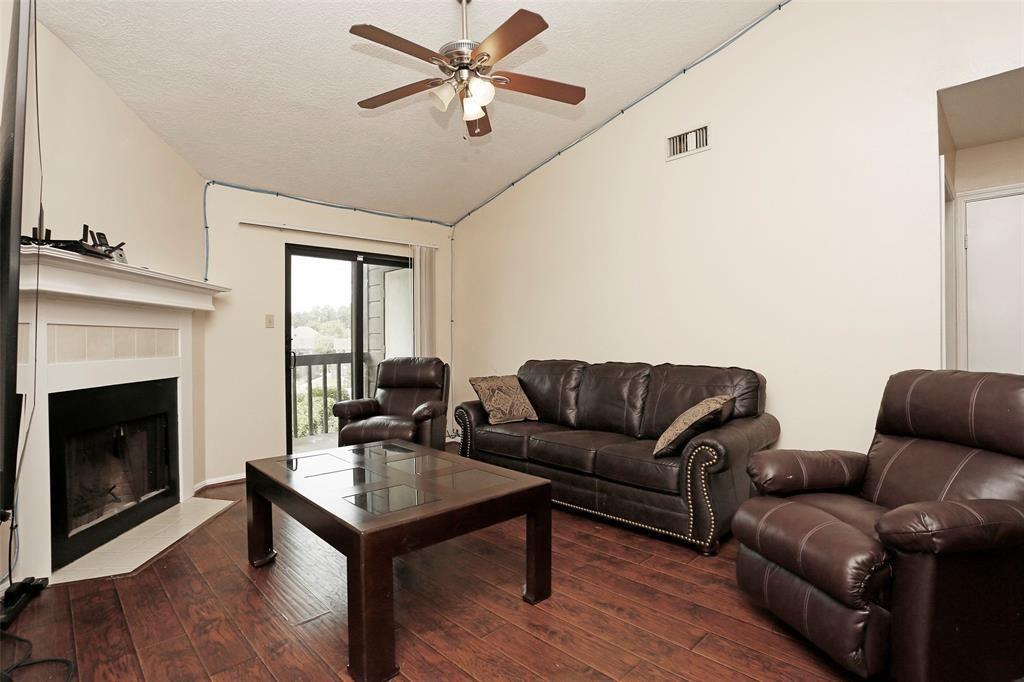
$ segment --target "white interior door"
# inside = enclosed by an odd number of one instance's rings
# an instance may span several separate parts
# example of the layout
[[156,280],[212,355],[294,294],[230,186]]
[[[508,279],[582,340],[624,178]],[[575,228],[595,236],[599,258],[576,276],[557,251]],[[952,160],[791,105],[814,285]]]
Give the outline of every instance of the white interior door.
[[967,251],[967,357],[969,370],[1009,372],[1024,374],[1024,194],[969,202],[966,206]]

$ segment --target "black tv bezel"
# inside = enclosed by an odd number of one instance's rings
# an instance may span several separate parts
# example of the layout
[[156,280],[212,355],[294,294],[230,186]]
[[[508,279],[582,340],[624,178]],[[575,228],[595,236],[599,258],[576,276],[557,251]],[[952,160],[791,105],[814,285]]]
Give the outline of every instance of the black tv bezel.
[[20,238],[22,226],[22,197],[24,176],[25,126],[28,78],[28,51],[31,6],[29,0],[13,0],[10,41],[6,65],[0,129],[0,512],[9,512],[14,506],[15,484],[22,411],[17,389],[17,352],[20,264]]

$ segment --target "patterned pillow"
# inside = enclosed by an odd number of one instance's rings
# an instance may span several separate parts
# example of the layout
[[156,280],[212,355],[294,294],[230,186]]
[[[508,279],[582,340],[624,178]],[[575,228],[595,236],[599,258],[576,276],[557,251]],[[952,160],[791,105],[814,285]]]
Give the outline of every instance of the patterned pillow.
[[720,425],[727,421],[732,414],[736,398],[725,395],[719,395],[701,401],[678,416],[659,438],[655,446],[654,457],[662,457],[678,455],[681,448],[695,436]]
[[469,378],[469,380],[488,414],[488,419],[491,424],[498,424],[531,420],[537,420],[538,416],[528,398],[523,391],[516,375]]

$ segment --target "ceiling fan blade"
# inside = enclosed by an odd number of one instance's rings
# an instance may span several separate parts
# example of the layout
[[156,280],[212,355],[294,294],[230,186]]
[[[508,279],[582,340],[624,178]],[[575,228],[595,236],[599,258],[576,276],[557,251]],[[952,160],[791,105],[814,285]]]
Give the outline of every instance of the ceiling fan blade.
[[546,29],[548,25],[540,15],[526,10],[519,10],[487,37],[480,44],[472,53],[472,59],[476,60],[481,54],[486,53],[490,56],[484,64],[491,66]]
[[574,105],[579,103],[586,97],[586,90],[582,87],[536,77],[509,72],[499,71],[492,74],[491,76],[507,78],[509,82],[504,84],[498,82],[494,82],[495,87],[554,100]]
[[430,78],[408,84],[392,90],[388,91],[358,102],[359,107],[366,109],[374,109],[384,105],[414,94],[425,91],[442,83],[444,79],[436,78]]
[[350,27],[350,33],[433,64],[435,59],[445,61],[443,56],[436,52],[372,25],[366,24],[357,24]]
[[487,115],[486,107],[482,107],[485,115],[481,118],[473,121],[467,121],[466,124],[470,137],[482,137],[490,134],[492,130],[488,114]]

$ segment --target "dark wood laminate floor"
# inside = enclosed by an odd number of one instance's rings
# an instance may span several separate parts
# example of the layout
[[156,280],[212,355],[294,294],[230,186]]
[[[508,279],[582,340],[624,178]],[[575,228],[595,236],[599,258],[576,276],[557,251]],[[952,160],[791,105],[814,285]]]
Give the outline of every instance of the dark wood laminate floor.
[[[403,680],[603,679],[630,680],[796,680],[841,678],[839,671],[767,613],[751,605],[736,588],[733,575],[736,543],[727,543],[718,557],[706,558],[685,547],[577,515],[556,511],[553,520],[553,597],[533,608],[519,598],[524,575],[525,522],[521,518],[411,554],[395,562],[397,645]],[[244,502],[238,503],[132,575],[51,587],[22,614],[13,632],[33,641],[36,655],[74,658],[81,680],[311,680],[346,679],[346,596],[344,558],[294,521],[274,512],[278,562],[260,570],[246,564]],[[62,679],[61,671],[53,665],[18,672],[16,680]],[[240,500],[244,492],[241,484],[208,490],[203,496]]]

